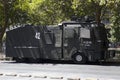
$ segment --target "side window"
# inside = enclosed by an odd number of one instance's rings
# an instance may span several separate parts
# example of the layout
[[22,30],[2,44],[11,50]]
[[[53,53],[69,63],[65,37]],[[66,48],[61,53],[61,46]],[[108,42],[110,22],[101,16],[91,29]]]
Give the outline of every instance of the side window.
[[64,37],[67,38],[74,38],[74,36],[75,30],[70,28],[65,28],[64,33]]
[[61,42],[62,36],[62,30],[56,30],[54,31],[55,37],[55,47],[61,47],[61,46],[62,40]]
[[46,44],[53,44],[53,32],[51,31],[45,31],[44,34]]

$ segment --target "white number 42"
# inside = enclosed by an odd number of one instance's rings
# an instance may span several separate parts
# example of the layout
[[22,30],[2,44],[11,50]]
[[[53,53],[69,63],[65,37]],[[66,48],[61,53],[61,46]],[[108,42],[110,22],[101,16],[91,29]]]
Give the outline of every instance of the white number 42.
[[36,39],[40,39],[40,32],[36,32],[35,37]]

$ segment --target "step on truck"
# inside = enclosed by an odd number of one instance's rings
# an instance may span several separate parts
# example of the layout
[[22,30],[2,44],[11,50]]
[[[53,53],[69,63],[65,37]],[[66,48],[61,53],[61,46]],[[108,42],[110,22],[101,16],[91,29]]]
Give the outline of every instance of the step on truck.
[[88,22],[84,21],[65,21],[67,22],[63,22],[58,25],[50,26],[41,26],[25,25],[17,27],[15,27],[12,29],[8,29],[8,31],[6,33],[6,55],[7,57],[11,57],[17,61],[26,61],[24,60],[30,61],[28,60],[35,61],[40,61],[41,59],[60,60],[71,60],[75,62],[76,63],[86,63],[87,61],[94,62],[109,59],[107,58],[114,57],[110,55],[114,53],[108,53],[109,42],[107,38],[107,32],[103,23],[97,24],[96,22],[92,21]]

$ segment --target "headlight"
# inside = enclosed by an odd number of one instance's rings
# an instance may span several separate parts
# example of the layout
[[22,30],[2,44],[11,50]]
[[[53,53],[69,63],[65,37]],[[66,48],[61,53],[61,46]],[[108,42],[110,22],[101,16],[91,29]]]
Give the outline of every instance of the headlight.
[[83,41],[84,46],[89,46],[93,43],[91,41]]

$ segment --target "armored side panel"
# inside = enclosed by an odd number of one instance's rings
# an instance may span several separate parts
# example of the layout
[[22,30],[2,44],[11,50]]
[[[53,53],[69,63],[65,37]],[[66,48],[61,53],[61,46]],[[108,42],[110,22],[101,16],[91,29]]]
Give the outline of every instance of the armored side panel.
[[41,37],[42,43],[41,48],[43,52],[42,55],[43,53],[43,57],[41,58],[46,59],[54,59],[58,60],[61,59],[61,34],[62,32],[57,25],[57,27],[49,26],[45,26],[47,27],[43,27],[41,35],[42,39]]
[[27,26],[23,26],[25,27],[20,27],[16,29],[11,30],[6,33],[6,39],[7,37],[6,42],[6,56],[11,57],[28,57],[39,58],[41,54],[39,53],[41,53],[40,44],[41,44],[40,41],[40,32],[37,30],[39,30],[38,28],[40,27]]
[[21,27],[8,31],[6,34],[7,39],[6,40],[6,55],[7,57],[11,57],[28,58],[35,58],[52,59],[60,59],[61,57],[61,33],[62,31],[58,28],[60,27],[56,27],[50,26],[52,27],[44,26],[32,26],[28,25],[28,26]]

